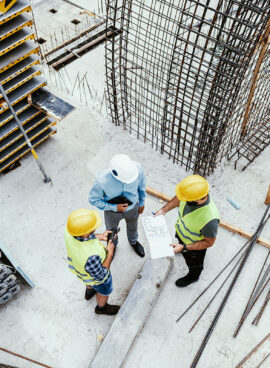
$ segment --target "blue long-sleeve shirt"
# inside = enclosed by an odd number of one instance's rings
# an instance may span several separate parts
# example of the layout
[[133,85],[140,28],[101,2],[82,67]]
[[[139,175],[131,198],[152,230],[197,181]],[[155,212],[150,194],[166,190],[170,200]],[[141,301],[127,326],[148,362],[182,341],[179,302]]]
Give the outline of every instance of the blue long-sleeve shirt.
[[121,195],[124,196],[132,202],[132,205],[129,205],[127,210],[131,210],[138,202],[140,206],[144,206],[146,193],[146,180],[144,172],[141,165],[139,163],[135,162],[138,169],[138,176],[136,180],[130,184],[126,184],[116,179],[111,173],[110,169],[107,169],[98,174],[96,178],[93,186],[90,191],[89,196],[89,201],[91,205],[95,206],[101,210],[109,210],[117,212],[117,204],[111,204],[107,202],[111,199],[117,197]]

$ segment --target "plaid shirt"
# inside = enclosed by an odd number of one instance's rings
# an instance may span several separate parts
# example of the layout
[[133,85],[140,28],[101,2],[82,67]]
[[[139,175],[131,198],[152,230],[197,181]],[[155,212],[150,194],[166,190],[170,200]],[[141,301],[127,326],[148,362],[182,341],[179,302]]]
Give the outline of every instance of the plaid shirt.
[[[101,257],[97,255],[94,255],[89,257],[84,267],[86,272],[89,273],[92,278],[98,281],[102,281],[108,273],[109,272],[110,272],[107,268],[103,267],[101,261]],[[91,239],[96,239],[96,238],[95,234],[91,234],[86,238],[79,237],[75,237],[77,240],[82,241],[87,241]]]

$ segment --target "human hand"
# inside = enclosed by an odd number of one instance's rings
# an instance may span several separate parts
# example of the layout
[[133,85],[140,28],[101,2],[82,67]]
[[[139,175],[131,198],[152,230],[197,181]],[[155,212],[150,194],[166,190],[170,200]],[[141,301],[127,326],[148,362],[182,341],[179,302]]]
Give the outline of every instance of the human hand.
[[159,210],[154,213],[153,214],[154,217],[161,215],[165,215],[165,211],[162,209]]
[[138,210],[138,213],[141,214],[142,214],[144,210],[144,206],[140,206]]
[[113,232],[108,230],[104,232],[105,233],[100,234],[100,236],[99,240],[106,241],[107,241],[108,237],[109,234]]
[[118,204],[117,207],[117,212],[123,212],[128,208],[128,204],[126,203],[122,204]]
[[172,244],[168,244],[173,247],[174,251],[175,254],[181,252],[183,250],[183,246],[182,244],[178,244],[170,243]]

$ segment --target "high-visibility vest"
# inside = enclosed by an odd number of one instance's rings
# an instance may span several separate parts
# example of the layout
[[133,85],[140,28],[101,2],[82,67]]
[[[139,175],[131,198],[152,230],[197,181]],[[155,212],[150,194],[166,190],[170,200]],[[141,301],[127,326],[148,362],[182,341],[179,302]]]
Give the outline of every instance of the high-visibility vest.
[[183,241],[187,245],[195,242],[204,239],[204,237],[201,233],[201,229],[209,222],[214,219],[220,219],[219,216],[218,211],[214,203],[210,198],[209,204],[201,207],[195,210],[184,216],[183,214],[186,203],[185,201],[181,201],[179,207],[178,213],[178,217],[177,221],[175,225],[176,231],[178,235]]
[[90,274],[86,272],[84,268],[87,261],[90,256],[97,255],[101,257],[101,262],[103,263],[106,257],[106,249],[101,242],[97,239],[91,239],[87,241],[82,242],[76,239],[68,233],[67,228],[65,231],[65,241],[67,252],[68,266],[70,271],[75,274],[83,283],[90,286],[102,284],[107,278],[109,274],[109,271],[102,281],[98,281],[92,278]]

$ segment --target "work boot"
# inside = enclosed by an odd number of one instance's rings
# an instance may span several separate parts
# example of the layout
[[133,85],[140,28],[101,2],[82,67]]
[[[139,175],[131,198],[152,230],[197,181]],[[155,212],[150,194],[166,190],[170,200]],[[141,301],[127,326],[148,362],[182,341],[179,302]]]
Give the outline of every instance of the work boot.
[[200,274],[196,273],[189,272],[185,277],[180,278],[175,282],[176,286],[181,287],[185,287],[199,280],[199,278]]
[[141,245],[137,240],[135,244],[131,244],[131,245],[136,253],[141,257],[144,257],[145,255],[144,249],[142,245]]
[[107,303],[106,302],[105,306],[101,307],[97,305],[95,308],[95,313],[97,314],[112,315],[116,315],[118,312],[120,308],[120,306],[116,305],[111,305]]
[[91,288],[86,288],[85,294],[85,298],[86,300],[90,300],[96,293],[96,292],[93,288],[89,289]]

